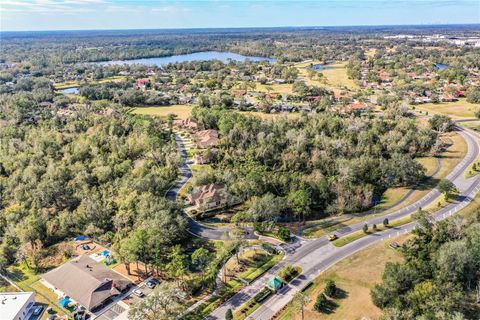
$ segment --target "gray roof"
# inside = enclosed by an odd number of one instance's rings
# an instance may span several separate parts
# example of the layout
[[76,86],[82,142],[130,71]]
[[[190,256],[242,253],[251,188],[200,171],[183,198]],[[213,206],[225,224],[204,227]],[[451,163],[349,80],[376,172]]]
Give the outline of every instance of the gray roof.
[[43,275],[43,279],[85,307],[90,310],[111,296],[119,294],[117,288],[121,290],[131,282],[119,274],[113,271],[85,255],[82,255]]

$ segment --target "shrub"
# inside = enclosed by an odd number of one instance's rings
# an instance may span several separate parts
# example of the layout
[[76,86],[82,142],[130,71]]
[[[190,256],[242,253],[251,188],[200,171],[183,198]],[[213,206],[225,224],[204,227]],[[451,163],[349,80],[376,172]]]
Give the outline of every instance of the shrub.
[[327,280],[325,289],[324,290],[324,294],[330,297],[334,297],[336,294],[337,289],[336,285],[334,281],[329,279],[330,280]]
[[383,224],[385,227],[389,225],[389,220],[390,219],[386,218],[383,220]]
[[288,228],[284,227],[279,227],[277,231],[277,236],[282,240],[286,242],[290,241],[291,236],[290,234],[290,230]]
[[270,290],[270,289],[266,287],[253,298],[254,302],[259,303],[260,303],[270,296],[272,294],[272,290]]
[[279,273],[279,277],[280,277],[285,280],[289,278],[289,276],[295,272],[295,268],[291,265],[287,264],[284,268],[281,269]]
[[326,307],[327,307],[328,301],[324,293],[320,293],[317,297],[316,301],[314,305],[314,309],[319,312],[321,312],[325,311]]
[[363,228],[363,232],[366,233],[368,232],[368,225],[366,224],[364,224]]
[[233,314],[231,309],[229,309],[226,311],[225,318],[227,320],[233,320]]
[[376,232],[377,228],[377,225],[375,224],[374,223],[372,227],[374,231],[375,230]]

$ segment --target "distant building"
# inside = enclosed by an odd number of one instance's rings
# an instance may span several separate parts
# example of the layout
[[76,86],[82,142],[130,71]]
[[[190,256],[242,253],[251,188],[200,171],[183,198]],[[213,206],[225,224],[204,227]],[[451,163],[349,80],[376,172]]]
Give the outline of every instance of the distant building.
[[368,107],[368,105],[361,103],[354,103],[347,105],[344,110],[345,113],[356,112],[362,113],[366,111]]
[[209,130],[198,131],[200,132],[195,133],[193,137],[198,149],[204,149],[212,147],[218,146],[219,142],[218,133],[217,131],[212,129],[207,129]]
[[108,304],[111,298],[118,295],[127,290],[131,282],[127,279],[84,254],[43,275],[44,282],[48,287],[61,296],[67,296],[90,311],[101,307]]
[[2,292],[0,295],[0,318],[8,320],[21,320],[28,319],[35,303],[35,296],[34,292]]
[[136,85],[138,89],[146,89],[150,84],[150,80],[146,79],[137,79],[136,81]]
[[186,118],[188,119],[178,119],[173,121],[173,126],[180,128],[186,129],[190,131],[196,131],[200,129],[200,127],[199,123],[195,120],[191,118]]

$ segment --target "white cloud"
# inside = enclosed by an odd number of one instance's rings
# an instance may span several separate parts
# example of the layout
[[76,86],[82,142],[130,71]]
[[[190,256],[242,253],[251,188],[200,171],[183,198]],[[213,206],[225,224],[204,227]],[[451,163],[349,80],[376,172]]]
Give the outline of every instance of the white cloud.
[[90,5],[107,4],[111,1],[107,0],[27,0],[2,0],[0,3],[0,11],[5,13],[12,12],[31,12],[42,13],[63,12],[67,13],[88,11],[93,9]]
[[152,8],[152,11],[157,12],[175,13],[184,12],[190,12],[191,10],[190,8],[186,8],[178,5],[169,5],[171,6],[166,6],[156,7]]

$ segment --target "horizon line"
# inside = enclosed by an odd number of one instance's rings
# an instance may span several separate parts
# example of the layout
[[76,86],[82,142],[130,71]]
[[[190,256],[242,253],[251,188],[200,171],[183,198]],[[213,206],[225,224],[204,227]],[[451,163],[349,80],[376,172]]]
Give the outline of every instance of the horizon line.
[[435,23],[413,24],[399,24],[371,25],[367,24],[349,25],[318,25],[306,26],[308,25],[300,26],[260,26],[238,27],[206,27],[164,28],[126,28],[104,29],[56,29],[34,30],[0,30],[0,33],[29,32],[33,33],[36,32],[68,32],[91,31],[153,31],[170,30],[168,31],[177,30],[229,30],[233,29],[237,30],[246,29],[268,29],[303,28],[307,29],[322,28],[353,28],[376,27],[424,27],[445,26],[449,27],[460,26],[476,26],[480,27],[480,22],[476,23]]

